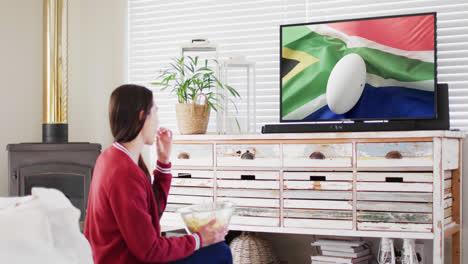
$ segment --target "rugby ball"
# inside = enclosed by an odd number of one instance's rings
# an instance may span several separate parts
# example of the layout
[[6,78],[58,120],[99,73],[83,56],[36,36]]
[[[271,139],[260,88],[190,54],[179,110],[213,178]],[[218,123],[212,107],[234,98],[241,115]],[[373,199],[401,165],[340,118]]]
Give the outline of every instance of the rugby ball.
[[345,56],[339,60],[332,70],[327,83],[326,92],[327,103],[331,111],[337,114],[344,114],[353,108],[359,100],[363,92],[366,80],[366,66],[364,61],[360,55],[353,53]]

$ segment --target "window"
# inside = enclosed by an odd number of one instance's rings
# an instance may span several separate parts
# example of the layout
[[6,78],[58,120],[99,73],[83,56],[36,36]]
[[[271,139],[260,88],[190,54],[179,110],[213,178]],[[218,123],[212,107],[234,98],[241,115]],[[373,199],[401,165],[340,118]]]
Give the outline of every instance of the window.
[[[147,86],[172,58],[180,55],[182,45],[189,43],[193,38],[205,38],[218,45],[219,56],[243,55],[256,63],[256,100],[257,126],[256,131],[260,132],[262,124],[279,123],[279,25],[284,24],[413,13],[437,12],[437,27],[438,77],[439,83],[449,83],[451,127],[468,130],[468,3],[464,0],[449,0],[445,1],[429,0],[406,1],[402,0],[363,0],[359,1],[347,0],[272,0],[268,1],[256,0],[221,1],[209,0],[189,0],[168,2],[144,0],[129,0],[128,9],[129,21],[129,45],[128,71],[129,81]],[[160,109],[159,116],[162,124],[176,131],[175,104],[176,100],[174,95],[170,96],[165,92],[161,92],[156,88],[156,101]],[[214,122],[210,122],[209,131],[214,132]]]

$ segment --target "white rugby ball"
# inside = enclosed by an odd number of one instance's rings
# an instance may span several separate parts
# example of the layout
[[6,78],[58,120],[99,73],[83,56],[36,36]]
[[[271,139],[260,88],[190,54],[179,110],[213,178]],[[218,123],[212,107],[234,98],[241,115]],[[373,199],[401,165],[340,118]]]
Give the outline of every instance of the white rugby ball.
[[326,92],[327,103],[331,111],[337,114],[343,114],[352,109],[359,100],[364,89],[366,78],[366,66],[364,61],[359,54],[352,53],[345,56],[339,60],[332,70],[327,83]]

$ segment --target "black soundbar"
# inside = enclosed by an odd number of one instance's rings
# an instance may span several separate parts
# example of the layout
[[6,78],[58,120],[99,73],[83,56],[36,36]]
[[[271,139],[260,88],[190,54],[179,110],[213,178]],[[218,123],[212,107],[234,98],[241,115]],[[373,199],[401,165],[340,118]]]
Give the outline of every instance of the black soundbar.
[[392,131],[415,130],[450,130],[449,120],[448,84],[438,84],[436,90],[436,107],[437,115],[435,119],[423,119],[380,122],[369,122],[359,121],[352,123],[322,123],[300,124],[295,123],[267,124],[262,127],[262,133],[301,133],[324,132],[353,132],[376,131]]
[[374,123],[355,122],[357,123],[344,123],[322,124],[267,124],[262,127],[262,133],[300,133],[323,132],[352,132],[375,131],[383,131],[406,130],[414,130],[415,126],[414,122],[406,122],[400,121],[398,122]]

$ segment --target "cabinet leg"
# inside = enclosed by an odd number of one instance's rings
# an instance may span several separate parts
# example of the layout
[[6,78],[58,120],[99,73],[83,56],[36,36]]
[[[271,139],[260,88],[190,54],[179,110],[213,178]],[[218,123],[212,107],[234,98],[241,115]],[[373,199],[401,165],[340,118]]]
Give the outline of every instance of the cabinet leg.
[[460,249],[461,239],[461,233],[460,231],[452,235],[452,263],[455,264],[460,264],[461,262],[461,253]]
[[437,234],[435,234],[436,236],[433,240],[433,263],[436,264],[443,264],[444,262],[444,239],[443,234],[441,235],[440,233],[437,237]]

